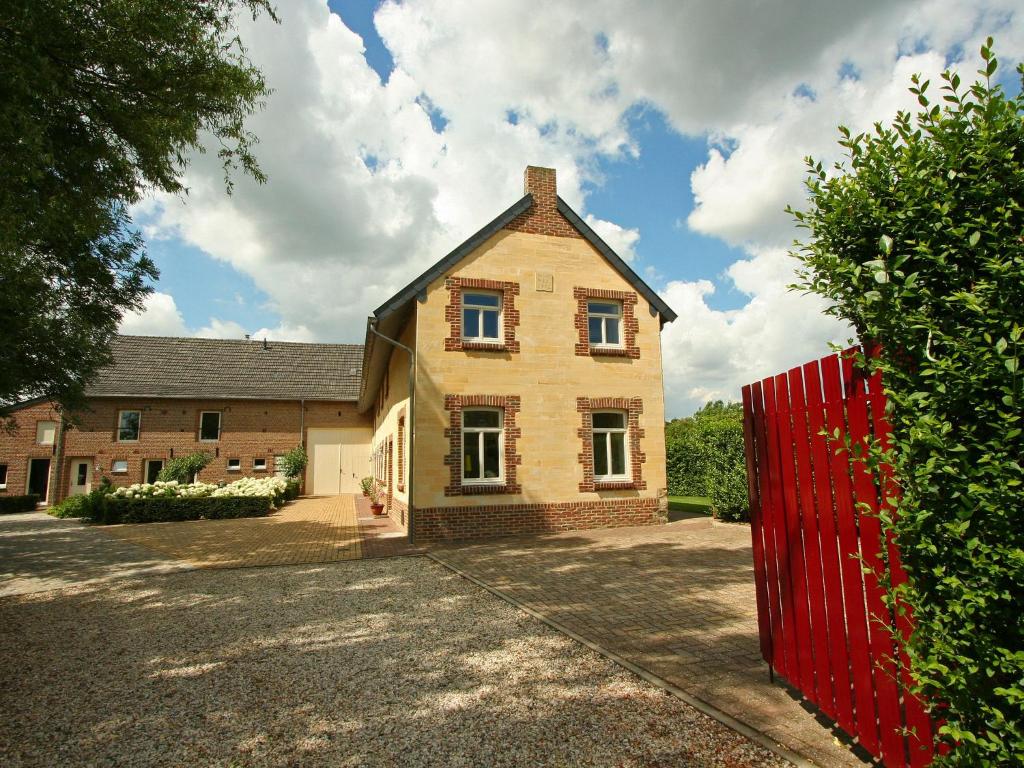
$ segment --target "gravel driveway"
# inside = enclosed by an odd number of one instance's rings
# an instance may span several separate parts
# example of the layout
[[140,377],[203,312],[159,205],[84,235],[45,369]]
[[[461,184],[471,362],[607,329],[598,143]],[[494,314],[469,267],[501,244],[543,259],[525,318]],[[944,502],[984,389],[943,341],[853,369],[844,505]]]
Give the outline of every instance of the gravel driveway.
[[424,558],[395,559],[226,571],[193,571],[0,598],[0,764],[6,766],[105,765],[340,766],[534,766],[538,765],[703,766],[782,765],[774,755]]

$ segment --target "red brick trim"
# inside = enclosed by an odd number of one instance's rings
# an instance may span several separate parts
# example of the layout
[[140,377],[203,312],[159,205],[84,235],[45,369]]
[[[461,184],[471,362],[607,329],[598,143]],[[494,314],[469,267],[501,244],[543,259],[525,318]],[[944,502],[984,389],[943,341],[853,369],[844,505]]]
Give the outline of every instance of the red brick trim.
[[397,430],[397,489],[400,493],[405,491],[405,430],[406,412],[403,407],[398,413]]
[[[638,298],[635,292],[575,287],[573,293],[578,306],[575,318],[575,327],[578,333],[578,341],[575,347],[575,355],[580,356],[612,356],[639,359],[640,351],[636,341],[636,336],[639,331],[639,323],[635,315],[635,308],[638,302]],[[622,302],[622,324],[623,348],[607,348],[591,347],[589,341],[588,313],[587,304],[589,299],[608,299]]]
[[[449,438],[449,454],[445,456],[444,462],[450,469],[450,483],[445,489],[445,496],[462,496],[490,494],[519,494],[522,490],[517,481],[517,468],[522,462],[522,458],[516,451],[518,440],[521,436],[521,430],[516,423],[517,415],[520,410],[520,395],[462,395],[446,394],[445,399],[445,408],[449,413],[449,427],[445,429],[445,436]],[[503,408],[503,440],[505,481],[503,485],[462,485],[462,412],[464,408],[475,406]]]
[[[584,479],[579,485],[579,492],[591,492],[603,490],[644,490],[647,486],[642,477],[642,469],[647,455],[641,451],[641,440],[646,433],[639,423],[639,417],[643,410],[643,402],[641,398],[615,398],[611,397],[597,398],[577,397],[577,410],[581,415],[581,426],[577,433],[583,447],[577,459],[583,467]],[[631,481],[602,482],[595,480],[594,471],[592,411],[607,409],[621,410],[627,412],[627,428],[629,459],[632,477]]]
[[[472,350],[505,353],[519,353],[520,345],[515,332],[520,322],[520,315],[515,305],[515,297],[521,292],[517,282],[461,277],[448,277],[445,284],[449,292],[449,301],[445,308],[445,319],[450,325],[450,334],[444,341],[445,351],[465,351]],[[502,293],[502,315],[503,337],[502,343],[494,343],[467,341],[462,340],[462,293],[464,289],[475,289],[498,291]]]
[[504,536],[626,526],[663,524],[666,520],[665,511],[661,509],[657,497],[630,497],[584,501],[541,503],[523,503],[465,506],[417,508],[415,523],[417,542],[476,539]]

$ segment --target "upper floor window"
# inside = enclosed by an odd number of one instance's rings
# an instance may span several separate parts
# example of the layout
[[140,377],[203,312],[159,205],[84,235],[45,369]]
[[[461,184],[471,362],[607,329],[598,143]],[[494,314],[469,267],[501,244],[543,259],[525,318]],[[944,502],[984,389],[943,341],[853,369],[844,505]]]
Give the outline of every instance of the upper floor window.
[[119,411],[118,422],[118,441],[123,442],[130,442],[139,440],[141,418],[141,411],[135,410],[123,410]]
[[215,441],[219,440],[221,428],[221,413],[216,411],[203,411],[200,415],[200,420],[199,437],[200,441]]
[[463,466],[462,479],[465,484],[500,484],[503,479],[503,415],[500,409],[488,408],[486,409],[465,409],[462,414],[462,440]]
[[594,476],[596,481],[627,481],[626,436],[626,413],[619,411],[608,411],[592,413]]
[[462,296],[462,338],[467,341],[500,342],[501,310],[502,298],[500,294],[495,293],[472,291],[465,291]]
[[52,445],[55,443],[57,423],[54,421],[38,421],[37,427],[36,443],[40,445]]
[[589,342],[593,346],[622,347],[621,329],[622,313],[622,304],[611,301],[588,301],[588,322]]

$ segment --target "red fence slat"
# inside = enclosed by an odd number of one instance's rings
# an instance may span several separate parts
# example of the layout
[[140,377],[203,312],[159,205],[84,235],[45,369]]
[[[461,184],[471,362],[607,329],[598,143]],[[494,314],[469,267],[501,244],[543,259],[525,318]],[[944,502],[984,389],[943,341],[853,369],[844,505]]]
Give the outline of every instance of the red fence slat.
[[767,588],[767,578],[764,565],[764,548],[760,494],[758,488],[756,465],[756,448],[754,431],[753,404],[753,394],[749,385],[742,388],[742,396],[744,411],[743,431],[747,465],[748,491],[752,534],[756,601],[758,614],[760,648],[763,659],[772,664],[771,647],[770,615]]

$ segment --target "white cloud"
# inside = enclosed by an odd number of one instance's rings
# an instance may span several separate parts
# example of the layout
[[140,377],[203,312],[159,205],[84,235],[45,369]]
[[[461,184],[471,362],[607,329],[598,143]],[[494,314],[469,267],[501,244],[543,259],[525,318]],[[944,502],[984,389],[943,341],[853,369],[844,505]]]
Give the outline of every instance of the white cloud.
[[119,330],[122,334],[135,335],[176,336],[187,335],[185,322],[171,294],[154,292],[147,296],[141,311],[128,313],[123,317]]
[[[384,85],[365,61],[362,41],[318,0],[279,2],[282,24],[243,21],[241,34],[275,92],[250,126],[262,138],[257,154],[271,181],[265,188],[239,178],[234,196],[225,197],[215,151],[196,158],[187,175],[187,203],[161,196],[138,209],[151,237],[178,237],[251,277],[280,319],[279,328],[259,330],[280,338],[361,341],[366,313],[522,194],[522,168],[529,163],[557,167],[560,193],[638,272],[657,274],[635,254],[643,233],[587,215],[583,182],[601,183],[595,160],[628,160],[644,149],[629,132],[629,109],[659,109],[678,132],[708,139],[708,157],[690,176],[695,206],[687,226],[745,249],[747,257],[710,280],[668,283],[664,293],[681,317],[664,336],[670,414],[681,414],[707,396],[737,396],[738,385],[826,352],[829,339],[845,339],[846,328],[821,314],[819,302],[787,292],[793,264],[779,251],[796,233],[783,207],[803,201],[803,155],[834,159],[837,123],[862,129],[912,103],[905,89],[912,72],[938,73],[950,55],[964,58],[973,74],[979,40],[994,33],[1004,65],[1024,54],[1024,29],[1013,0],[869,0],[858,4],[781,0],[751,4],[664,0],[639,4],[605,0],[538,4],[533,8],[501,0],[384,2],[374,18],[397,67]],[[715,278],[750,297],[741,308],[725,312],[711,309]],[[185,324],[163,306],[125,323]],[[239,334],[242,326],[212,318],[200,332]],[[449,121],[435,132],[428,108]]]

